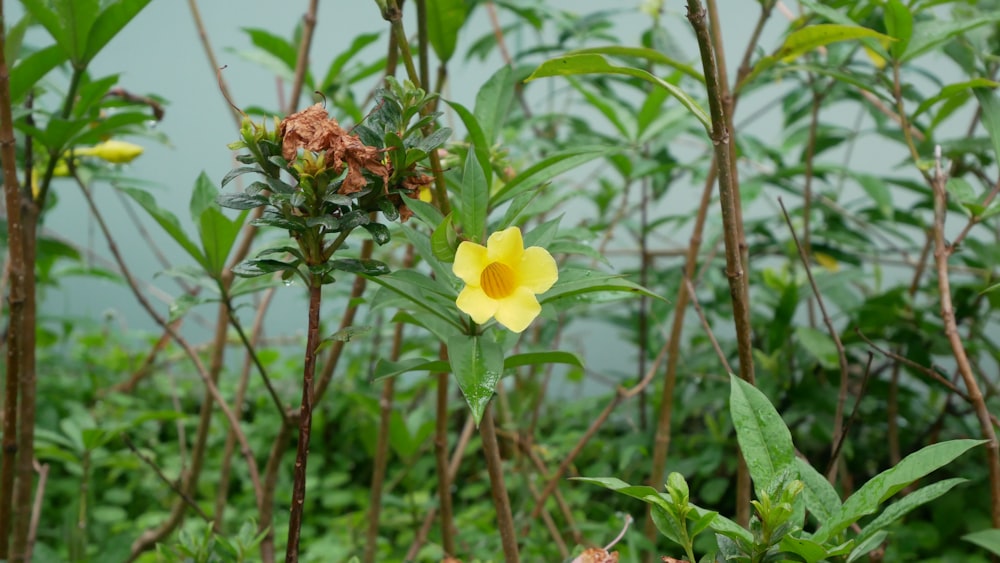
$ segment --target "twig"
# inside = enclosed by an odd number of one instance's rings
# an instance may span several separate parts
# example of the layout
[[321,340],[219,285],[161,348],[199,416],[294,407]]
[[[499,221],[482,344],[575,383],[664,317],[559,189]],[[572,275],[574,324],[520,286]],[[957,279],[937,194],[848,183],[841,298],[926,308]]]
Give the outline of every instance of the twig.
[[119,434],[126,446],[145,464],[154,472],[159,479],[178,495],[183,501],[187,505],[206,522],[213,525],[213,530],[218,531],[218,526],[216,526],[211,517],[201,508],[199,504],[184,491],[181,488],[177,483],[169,479],[155,463],[150,458],[139,451],[139,450],[125,432]]
[[510,503],[504,481],[502,462],[493,419],[492,402],[487,405],[480,422],[480,434],[489,477],[494,505],[497,512],[497,524],[500,533],[505,561],[509,563],[518,563],[520,559],[517,540]]
[[47,481],[50,466],[47,464],[39,464],[36,458],[33,463],[35,469],[38,474],[38,480],[36,488],[35,496],[31,512],[31,518],[25,555],[25,561],[32,561],[33,549],[36,542],[41,512]]
[[288,106],[285,114],[291,114],[296,110],[302,91],[305,77],[308,71],[309,52],[317,20],[318,0],[310,0],[307,11],[303,17],[303,29],[297,55],[292,87],[288,100]]
[[[453,481],[457,474],[458,469],[466,448],[472,436],[474,429],[474,421],[470,415],[467,419],[457,442],[448,467],[448,472],[449,480]],[[415,559],[421,547],[426,540],[430,530],[437,515],[437,508],[433,505],[427,512],[423,522],[408,550],[404,560],[411,561]]]
[[567,455],[563,458],[555,472],[549,479],[531,513],[529,521],[522,530],[523,535],[527,533],[527,525],[539,516],[546,500],[551,496],[575,459],[612,413],[619,403],[638,394],[651,383],[667,354],[668,344],[663,344],[656,358],[643,378],[634,386],[628,389],[619,387],[614,396],[605,408],[595,419]]
[[686,287],[687,293],[707,335],[723,367],[727,373],[733,373],[732,369],[714,334],[697,298],[696,290],[690,280],[684,277],[683,283]]
[[[840,373],[840,378],[837,401],[833,425],[832,447],[831,453],[839,453],[839,444],[842,440],[844,408],[846,402],[848,389],[848,365],[845,350],[839,334],[828,313],[812,272],[809,258],[796,233],[788,213],[780,196],[778,201],[801,260],[824,322],[836,348]],[[831,458],[830,471],[827,476],[831,484],[836,482],[837,470],[836,457]]]
[[861,389],[857,395],[850,415],[847,420],[831,455],[831,458],[825,473],[828,475],[835,474],[834,467],[838,464],[839,456],[847,435],[856,419],[861,400],[865,396],[871,375],[871,369],[873,358],[873,354],[869,351],[863,378]]
[[[200,11],[198,7],[197,0],[188,0],[188,5],[201,43],[212,72],[216,74],[221,92],[227,101],[231,99],[228,87],[225,82],[217,71],[220,67],[211,44],[209,36],[200,15]],[[242,118],[241,114],[237,108],[228,103],[232,112],[238,128]]]
[[975,410],[984,438],[989,441],[986,447],[986,453],[989,476],[991,504],[991,520],[993,528],[1000,528],[1000,445],[984,398],[980,390],[959,335],[951,298],[948,265],[949,247],[945,240],[944,229],[946,210],[946,179],[941,167],[941,149],[939,145],[935,149],[935,164],[932,185],[934,193],[934,235],[935,247],[934,254],[937,270],[941,304],[941,313],[946,335],[955,358],[958,369],[968,390],[969,399]]

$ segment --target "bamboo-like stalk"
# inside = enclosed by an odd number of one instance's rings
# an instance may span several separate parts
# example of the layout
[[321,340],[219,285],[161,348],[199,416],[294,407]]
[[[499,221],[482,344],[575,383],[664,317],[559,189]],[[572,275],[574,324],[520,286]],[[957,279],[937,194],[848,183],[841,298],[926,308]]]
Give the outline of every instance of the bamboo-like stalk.
[[991,503],[991,520],[993,528],[1000,528],[1000,445],[984,398],[981,392],[958,331],[950,291],[948,261],[952,248],[945,240],[944,228],[946,211],[946,178],[941,168],[940,146],[936,148],[934,173],[932,177],[932,187],[934,194],[934,257],[937,270],[941,305],[941,313],[947,339],[954,355],[959,372],[968,390],[969,400],[975,411],[984,439],[988,440],[986,447],[986,458],[989,476],[989,484]]

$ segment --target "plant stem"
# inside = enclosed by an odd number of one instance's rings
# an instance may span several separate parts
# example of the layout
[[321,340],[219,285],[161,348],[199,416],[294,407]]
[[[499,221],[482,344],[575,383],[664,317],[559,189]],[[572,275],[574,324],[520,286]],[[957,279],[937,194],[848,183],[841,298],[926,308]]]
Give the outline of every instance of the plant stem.
[[285,563],[298,562],[300,537],[306,493],[306,474],[312,414],[312,390],[316,364],[316,349],[319,344],[319,323],[322,289],[320,276],[312,275],[310,279],[307,340],[304,358],[302,393],[299,417],[299,433],[294,470],[294,478]]
[[934,195],[934,256],[937,268],[942,317],[946,336],[951,347],[960,374],[968,390],[969,400],[974,407],[983,437],[990,442],[985,446],[989,478],[991,505],[991,520],[993,528],[1000,528],[1000,445],[984,398],[980,390],[958,331],[950,291],[948,264],[951,248],[945,241],[944,226],[946,211],[946,178],[941,168],[940,147],[936,147],[935,166],[932,184]]
[[493,419],[492,402],[487,405],[480,424],[480,435],[482,440],[484,455],[490,480],[492,496],[497,513],[497,525],[499,529],[506,563],[516,563],[520,562],[517,540],[510,503],[504,481],[502,462]]
[[[456,551],[451,492],[451,478],[447,469],[448,439],[448,422],[447,411],[449,380],[450,373],[439,373],[436,377],[436,410],[434,444],[436,464],[436,470],[438,477],[438,492],[441,522],[442,544],[446,555],[455,556]],[[442,343],[440,346],[439,359],[448,360],[446,344]]]
[[[728,127],[724,101],[712,40],[705,19],[706,13],[699,0],[688,0],[688,18],[692,25],[699,45],[709,102],[712,125],[709,135],[714,145],[718,175],[720,202],[722,213],[726,263],[738,350],[740,378],[751,384],[755,383],[752,349],[752,331],[748,294],[740,242],[740,217],[736,208],[735,184],[730,147],[731,139]],[[736,513],[738,523],[745,526],[749,522],[750,480],[742,454],[738,458]]]

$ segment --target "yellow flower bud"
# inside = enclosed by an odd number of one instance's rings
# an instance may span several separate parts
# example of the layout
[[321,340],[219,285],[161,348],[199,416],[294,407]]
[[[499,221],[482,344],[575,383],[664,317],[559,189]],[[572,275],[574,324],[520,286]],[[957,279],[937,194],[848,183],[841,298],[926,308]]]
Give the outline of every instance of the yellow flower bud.
[[113,140],[108,140],[92,147],[86,147],[74,149],[74,154],[80,156],[92,156],[106,161],[111,163],[120,164],[131,162],[133,160],[144,152],[144,147],[123,141]]

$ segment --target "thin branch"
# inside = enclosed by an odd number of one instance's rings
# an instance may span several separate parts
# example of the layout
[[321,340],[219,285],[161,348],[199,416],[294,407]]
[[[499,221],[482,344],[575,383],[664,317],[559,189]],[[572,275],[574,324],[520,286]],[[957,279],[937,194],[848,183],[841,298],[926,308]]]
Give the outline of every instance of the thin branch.
[[120,434],[123,441],[130,450],[145,464],[154,472],[159,479],[178,495],[183,501],[187,505],[206,522],[213,525],[214,530],[219,531],[212,518],[201,508],[199,504],[184,491],[181,488],[177,483],[169,479],[155,463],[154,461],[140,451],[125,432]]
[[308,69],[309,52],[317,20],[318,0],[310,0],[307,11],[303,17],[303,27],[301,39],[298,49],[292,87],[288,100],[288,106],[285,114],[292,114],[296,109],[301,96],[304,82]]
[[[849,368],[844,347],[838,332],[829,315],[811,269],[809,258],[795,231],[788,213],[780,196],[778,201],[801,260],[821,314],[824,323],[834,343],[836,349],[840,371],[840,379],[833,427],[832,446],[831,450],[832,454],[839,453],[839,444],[842,440],[844,430],[843,425],[844,407],[847,400]],[[837,469],[836,457],[831,458],[830,471],[827,476],[831,483],[836,483]]]
[[[490,482],[492,496],[497,514],[497,524],[500,534],[506,563],[518,563],[520,559],[517,540],[510,503],[504,481],[502,461],[493,420],[492,402],[487,405],[480,422],[480,434]],[[539,502],[536,506],[543,504]]]
[[727,373],[734,373],[723,351],[720,346],[708,321],[699,303],[695,289],[690,280],[686,278],[682,280],[688,295],[705,331],[716,354]]
[[941,167],[941,149],[938,145],[935,149],[935,164],[932,185],[934,193],[934,236],[935,246],[934,255],[937,268],[939,290],[941,302],[941,314],[945,329],[945,334],[951,347],[960,374],[967,388],[970,401],[974,408],[980,425],[983,438],[989,441],[986,447],[986,454],[989,477],[991,504],[991,519],[993,528],[1000,528],[1000,447],[987,405],[974,375],[958,331],[951,297],[948,267],[949,246],[945,240],[944,228],[946,211],[946,178]]

